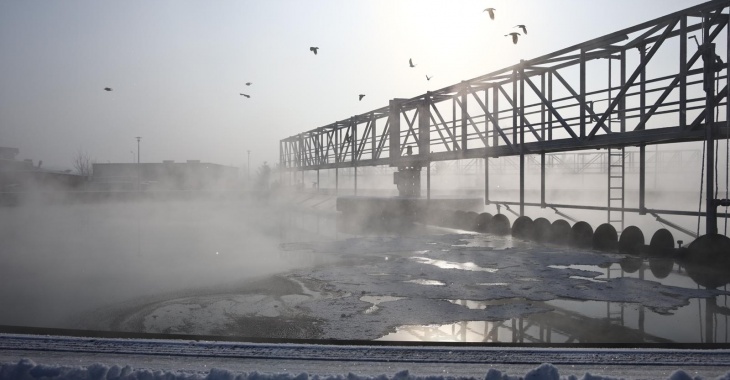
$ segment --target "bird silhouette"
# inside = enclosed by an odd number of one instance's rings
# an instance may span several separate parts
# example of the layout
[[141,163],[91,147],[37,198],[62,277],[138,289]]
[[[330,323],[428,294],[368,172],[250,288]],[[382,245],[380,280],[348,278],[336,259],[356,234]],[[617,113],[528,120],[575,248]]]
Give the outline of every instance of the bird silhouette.
[[409,58],[409,65],[412,69],[413,68],[417,66],[413,64],[412,59]]
[[313,52],[316,56],[318,52],[318,50],[320,48],[317,47],[310,47],[310,49],[309,50]]
[[495,17],[493,12],[497,10],[494,8],[487,8],[482,12],[488,12],[489,14],[490,19],[494,20]]
[[113,89],[109,87],[105,87],[104,90],[110,92],[108,91],[113,91]]
[[239,94],[246,97],[246,98],[250,98],[250,95],[245,94],[241,93]]
[[361,101],[365,95],[363,94],[359,94],[359,101]]
[[245,83],[246,86],[248,86],[252,85],[252,82],[249,82]]
[[518,36],[520,36],[520,34],[516,32],[512,32],[503,36],[512,36],[512,40],[513,44],[517,44],[518,42]]
[[432,77],[433,79],[433,76],[429,77],[430,76],[426,75],[426,78],[429,82]]
[[521,28],[523,32],[523,34],[527,34],[526,26],[521,24],[520,25],[516,25],[515,28]]

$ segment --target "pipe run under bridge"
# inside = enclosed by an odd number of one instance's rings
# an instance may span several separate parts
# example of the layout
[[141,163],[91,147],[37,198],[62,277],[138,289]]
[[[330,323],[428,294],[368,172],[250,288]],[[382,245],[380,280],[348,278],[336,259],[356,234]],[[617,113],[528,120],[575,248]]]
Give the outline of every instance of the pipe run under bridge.
[[[401,195],[420,196],[420,170],[427,167],[426,196],[430,200],[430,162],[480,157],[485,160],[485,203],[510,204],[489,198],[489,158],[519,156],[519,215],[525,215],[525,156],[539,155],[541,164],[541,207],[552,207],[545,200],[545,156],[551,153],[605,148],[609,155],[608,206],[598,208],[616,213],[630,212],[704,215],[708,235],[717,233],[717,207],[730,205],[730,200],[715,198],[715,140],[729,138],[728,76],[730,60],[717,54],[719,50],[730,51],[728,1],[714,0],[652,20],[478,77],[408,99],[392,99],[387,106],[280,140],[280,165],[283,170],[298,171],[330,169],[337,169],[385,165],[398,168],[394,178]],[[645,197],[645,153],[647,145],[684,142],[705,140],[707,148],[705,177],[706,195],[705,212],[648,209]],[[624,203],[624,151],[625,147],[639,147],[639,205],[628,209]],[[699,37],[696,44],[690,44],[691,36]]]

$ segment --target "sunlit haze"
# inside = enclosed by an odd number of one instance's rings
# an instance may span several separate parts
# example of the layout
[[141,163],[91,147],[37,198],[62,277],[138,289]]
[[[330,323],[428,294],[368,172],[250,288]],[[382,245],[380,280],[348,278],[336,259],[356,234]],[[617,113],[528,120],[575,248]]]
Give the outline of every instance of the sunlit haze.
[[[127,1],[105,2],[89,1],[2,1],[0,9],[0,146],[20,148],[19,159],[43,160],[47,167],[70,168],[74,153],[83,149],[97,162],[130,162],[136,158],[136,136],[141,136],[141,161],[148,162],[191,159],[243,167],[251,150],[251,166],[278,162],[279,139],[388,105],[388,99],[413,97],[572,45],[698,4],[697,0],[646,1],[524,0],[434,1],[412,0],[352,1]],[[505,34],[516,31],[516,24],[526,24],[528,31],[515,46]],[[495,20],[490,20],[486,8],[496,7]],[[312,46],[320,48],[316,56],[309,50]],[[417,67],[407,65],[410,58]]]

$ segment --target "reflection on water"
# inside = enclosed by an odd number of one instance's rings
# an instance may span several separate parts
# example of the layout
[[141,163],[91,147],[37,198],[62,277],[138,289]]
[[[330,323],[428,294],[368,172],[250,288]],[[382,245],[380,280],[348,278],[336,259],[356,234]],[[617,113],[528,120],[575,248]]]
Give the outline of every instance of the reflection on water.
[[444,260],[432,259],[424,257],[412,257],[412,259],[421,263],[426,264],[433,265],[443,269],[456,269],[472,271],[479,271],[491,273],[497,272],[497,269],[493,268],[487,268],[481,267],[472,262],[468,262],[464,263],[447,261]]
[[[598,301],[554,300],[544,302],[552,311],[528,316],[495,321],[463,321],[449,324],[420,326],[408,325],[398,327],[395,332],[383,336],[379,340],[392,341],[485,342],[504,343],[557,343],[561,344],[612,343],[730,343],[730,300],[727,291],[728,273],[711,267],[694,265],[685,260],[627,257],[618,262],[606,266],[578,265],[549,266],[556,269],[577,269],[600,273],[594,278],[575,276],[570,277],[595,282],[615,278],[632,278],[691,289],[698,289],[706,285],[723,290],[725,294],[705,299],[692,298],[686,306],[673,311],[669,314],[659,314],[640,304]],[[484,309],[495,303],[469,300],[451,300],[451,302],[472,309]],[[478,284],[483,285],[509,285],[505,284]]]
[[415,279],[411,280],[404,281],[404,282],[408,283],[412,283],[420,285],[435,286],[443,286],[447,285],[443,282],[437,280],[419,279]]

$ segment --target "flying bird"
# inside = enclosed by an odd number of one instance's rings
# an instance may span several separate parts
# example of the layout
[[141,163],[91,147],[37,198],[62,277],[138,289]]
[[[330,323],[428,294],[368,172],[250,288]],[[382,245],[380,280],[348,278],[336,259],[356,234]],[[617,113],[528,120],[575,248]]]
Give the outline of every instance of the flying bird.
[[516,25],[515,28],[521,28],[523,32],[523,34],[527,34],[526,26],[521,24],[520,25]]
[[365,95],[363,94],[359,94],[359,101],[361,101]]
[[413,68],[417,66],[413,64],[412,59],[409,58],[409,65],[412,69]]
[[316,56],[318,52],[318,50],[320,48],[317,47],[310,47],[310,49],[309,50],[313,52]]
[[497,10],[494,8],[487,8],[482,12],[488,12],[489,14],[490,19],[494,20],[495,17],[493,12]]
[[516,32],[512,32],[503,36],[512,36],[512,40],[513,44],[517,44],[518,42],[518,36],[520,36],[520,34]]
[[104,90],[110,92],[108,91],[113,91],[113,89],[109,87],[105,87]]
[[250,98],[250,95],[245,94],[241,93],[240,94],[241,96],[245,96],[246,98]]
[[252,82],[249,82],[245,83],[246,86],[248,86],[252,85]]
[[429,77],[430,76],[426,75],[426,78],[429,82],[432,77],[433,79],[433,76]]

